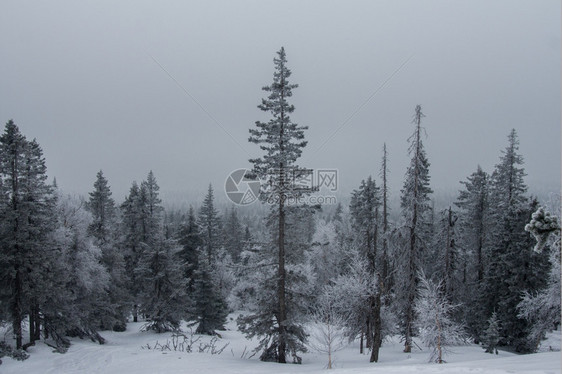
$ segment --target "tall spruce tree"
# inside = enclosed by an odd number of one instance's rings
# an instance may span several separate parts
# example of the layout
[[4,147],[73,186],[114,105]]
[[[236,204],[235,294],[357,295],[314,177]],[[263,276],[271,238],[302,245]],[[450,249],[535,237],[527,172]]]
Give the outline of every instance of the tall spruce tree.
[[16,349],[23,347],[23,325],[25,316],[29,314],[31,327],[31,343],[38,338],[39,317],[41,300],[47,286],[42,283],[43,270],[53,260],[49,254],[48,233],[53,229],[54,201],[52,187],[46,183],[46,167],[41,148],[35,140],[29,142],[11,119],[6,125],[3,133],[0,137],[0,241],[1,245],[0,256],[0,292],[2,303],[8,306],[9,316],[16,341]]
[[194,274],[194,281],[192,299],[193,297],[193,316],[198,325],[196,331],[197,334],[215,335],[217,330],[224,330],[224,326],[228,312],[228,308],[226,302],[223,298],[213,276],[213,270],[208,261],[207,253],[201,253],[198,263],[198,267]]
[[113,234],[111,231],[115,228],[116,218],[116,213],[115,202],[111,196],[112,194],[107,180],[104,176],[101,170],[96,174],[96,180],[94,183],[94,190],[89,193],[89,199],[86,204],[87,210],[92,214],[93,222],[90,224],[89,229],[90,234],[96,238],[99,243],[108,243],[112,238]]
[[[378,250],[378,238],[380,222],[379,209],[381,204],[380,199],[380,190],[376,185],[375,181],[369,176],[367,180],[363,180],[358,190],[353,191],[350,204],[350,211],[355,230],[358,234],[358,245],[365,259],[369,265],[368,269],[370,278],[380,277],[382,271],[380,257]],[[367,338],[367,347],[371,349],[371,362],[378,362],[378,353],[382,342],[381,329],[381,287],[377,284],[377,290],[367,302],[369,306],[369,310],[365,323],[365,334]],[[359,350],[363,350],[362,342]]]
[[[277,298],[278,272],[276,261],[278,257],[278,252],[274,242],[277,237],[278,218],[274,210],[268,215],[267,223],[268,233],[270,237],[258,245],[249,246],[245,254],[244,280],[238,283],[235,294],[244,302],[244,306],[250,311],[250,315],[241,315],[237,322],[241,331],[245,332],[248,337],[260,336],[260,344],[256,347],[256,351],[263,350],[260,359],[264,361],[277,361],[278,355],[276,316],[279,307]],[[307,351],[304,345],[307,336],[303,326],[308,311],[317,296],[314,292],[314,279],[313,268],[306,260],[311,258],[309,250],[312,245],[308,227],[314,216],[316,208],[305,206],[286,206],[286,232],[292,233],[286,237],[285,247],[286,251],[285,265],[286,269],[286,310],[290,320],[287,324],[287,350],[292,354],[294,362],[300,362],[297,352]]]
[[102,251],[101,261],[110,275],[108,297],[100,313],[100,324],[102,329],[113,329],[123,331],[126,327],[126,320],[130,310],[130,304],[126,286],[125,261],[118,244],[118,227],[117,212],[108,182],[101,170],[97,173],[93,191],[89,193],[89,199],[86,203],[86,208],[92,216],[92,221],[88,228],[88,232],[94,239],[95,243]]
[[489,175],[478,166],[476,171],[469,176],[466,181],[460,181],[464,188],[460,191],[455,205],[459,208],[459,220],[460,246],[466,255],[466,263],[467,272],[462,301],[464,305],[462,309],[469,333],[477,342],[484,329],[486,320],[481,316],[486,315],[484,307],[485,303],[483,294],[484,278],[488,264],[490,245],[490,232],[489,185]]
[[[287,101],[292,95],[292,90],[299,85],[289,83],[291,72],[287,65],[286,53],[283,46],[277,53],[274,63],[275,68],[272,84],[262,89],[270,95],[257,107],[263,111],[271,113],[272,118],[267,122],[256,121],[256,129],[250,129],[250,136],[249,141],[259,145],[261,150],[265,152],[263,157],[250,160],[254,166],[254,172],[259,176],[265,178],[269,176],[271,181],[270,190],[264,196],[277,203],[271,208],[278,226],[274,229],[276,233],[277,259],[277,281],[275,297],[277,307],[273,315],[269,319],[274,324],[267,328],[260,329],[259,335],[268,334],[272,339],[261,340],[268,347],[261,347],[272,354],[262,355],[262,359],[273,360],[284,364],[289,351],[297,361],[297,352],[305,348],[301,343],[305,338],[302,328],[294,322],[295,318],[289,315],[287,305],[287,275],[285,266],[286,258],[286,203],[295,191],[295,187],[292,178],[291,172],[296,166],[296,162],[307,143],[304,139],[304,131],[307,127],[298,125],[291,120],[290,115],[296,109]],[[275,173],[271,179],[272,169]],[[246,333],[252,334],[251,330]]]
[[178,241],[182,248],[178,253],[178,256],[184,267],[184,277],[188,283],[187,289],[189,294],[194,291],[194,273],[198,268],[199,258],[199,254],[201,250],[202,243],[200,235],[200,229],[192,206],[190,206],[188,213],[187,221],[180,230]]
[[146,330],[153,330],[157,332],[173,331],[179,328],[181,320],[186,317],[187,301],[187,282],[181,275],[184,271],[182,263],[177,261],[177,254],[180,249],[176,241],[164,238],[164,234],[161,230],[157,237],[152,239],[140,258],[135,271],[142,287],[139,294],[140,310],[146,315],[148,320],[145,326]]
[[406,245],[402,259],[401,279],[396,282],[402,284],[402,290],[404,303],[402,327],[405,347],[403,352],[411,352],[413,328],[413,324],[415,316],[414,304],[417,291],[418,281],[417,273],[421,270],[424,248],[427,244],[427,232],[430,221],[430,215],[432,208],[430,204],[429,196],[432,192],[430,187],[429,164],[423,145],[421,121],[424,116],[420,105],[416,105],[413,121],[415,129],[409,140],[410,144],[409,151],[411,158],[410,164],[407,170],[404,185],[401,191],[401,202],[403,226],[406,232]]
[[550,258],[551,266],[547,286],[538,292],[533,294],[526,292],[522,300],[518,305],[518,315],[531,323],[531,328],[528,338],[531,346],[536,350],[549,331],[558,327],[561,321],[561,295],[560,226],[558,217],[552,215],[541,206],[532,216],[531,222],[525,226],[525,230],[531,233],[537,241],[534,251]]
[[515,311],[523,296],[524,291],[533,293],[545,286],[550,266],[546,256],[542,256],[531,250],[534,246],[533,240],[524,230],[526,224],[530,221],[532,213],[537,209],[537,201],[530,201],[525,195],[527,188],[524,182],[523,158],[518,152],[519,143],[516,132],[512,130],[508,137],[508,145],[500,158],[500,162],[496,166],[491,178],[491,193],[490,200],[492,234],[493,242],[489,255],[489,265],[484,281],[484,298],[486,302],[487,314],[485,318],[490,316],[495,310],[500,323],[502,339],[499,344],[511,346],[518,352],[530,352],[536,347],[527,338],[531,328],[529,322],[519,317]]
[[141,210],[143,214],[142,218],[144,223],[144,234],[145,242],[149,241],[151,236],[157,236],[161,228],[163,217],[163,208],[161,205],[161,200],[159,196],[159,187],[153,172],[150,170],[146,180],[141,183]]
[[[388,160],[388,155],[386,143],[383,144],[383,155],[381,165],[380,175],[382,179],[381,193],[382,215],[381,217],[382,221],[381,230],[382,228],[382,271],[381,275],[382,287],[383,292],[387,295],[392,285],[389,268],[390,264],[389,257],[389,246],[388,241],[390,232],[389,223],[389,195],[390,193],[388,185],[388,175],[389,171]],[[387,303],[390,300],[386,300]]]
[[203,248],[207,257],[207,261],[211,267],[221,254],[222,246],[221,218],[217,209],[215,208],[213,187],[209,183],[208,191],[199,212],[198,223],[201,229],[201,236]]
[[[169,257],[169,251],[175,252],[176,244],[170,239],[165,239],[163,231],[163,209],[159,195],[159,187],[152,171],[149,171],[146,180],[141,182],[140,186],[135,182],[133,182],[129,195],[121,207],[123,215],[123,247],[125,251],[125,262],[128,278],[129,291],[133,300],[133,320],[137,322],[139,307],[145,307],[139,304],[149,299],[148,290],[151,286],[152,275],[146,271],[146,262],[156,253],[165,253]],[[151,305],[155,304],[150,300]],[[146,280],[143,276],[147,276]]]
[[476,269],[475,270],[477,283],[480,284],[483,278],[485,265],[484,260],[484,254],[487,237],[487,223],[489,202],[488,182],[489,178],[479,165],[476,171],[469,176],[466,181],[460,181],[464,185],[464,189],[460,191],[455,205],[461,209],[460,220],[460,224],[462,227],[462,241],[467,250],[475,256]]
[[221,218],[215,206],[213,188],[209,184],[208,191],[200,209],[198,219],[199,235],[201,246],[196,249],[197,262],[197,268],[192,271],[193,303],[191,310],[191,318],[199,322],[197,333],[213,335],[217,329],[223,329],[228,309],[225,295],[229,293],[233,286],[223,278],[225,252],[222,243],[222,225]]
[[110,286],[110,277],[102,262],[102,251],[95,243],[95,238],[89,235],[89,228],[92,223],[92,215],[85,209],[83,200],[77,198],[58,196],[57,211],[56,217],[59,223],[57,230],[53,233],[55,244],[58,250],[57,261],[63,265],[56,264],[53,268],[56,272],[55,280],[49,279],[49,283],[54,281],[57,286],[57,292],[49,297],[44,310],[44,319],[49,322],[45,325],[48,332],[54,339],[59,349],[64,350],[69,344],[64,335],[83,337],[87,337],[102,344],[106,340],[98,334],[98,330],[105,327],[113,328],[113,325],[103,326],[104,321],[113,321],[114,310],[111,305],[107,292]]
[[440,212],[437,227],[436,234],[433,241],[434,245],[434,254],[432,258],[434,265],[431,270],[434,277],[441,280],[441,287],[445,297],[452,302],[457,303],[459,294],[463,284],[463,280],[466,276],[466,272],[463,267],[466,263],[464,253],[460,249],[458,245],[458,215],[450,207]]
[[127,286],[129,294],[133,301],[133,308],[132,313],[134,322],[138,322],[138,296],[140,289],[140,284],[135,273],[135,269],[137,266],[143,250],[143,227],[141,219],[140,189],[137,183],[133,182],[128,195],[121,206],[122,216],[122,247],[124,251],[124,256],[127,279]]
[[224,231],[223,235],[225,248],[234,263],[238,263],[240,260],[240,253],[241,255],[244,239],[244,233],[243,228],[238,217],[237,211],[233,206],[228,213],[224,223]]

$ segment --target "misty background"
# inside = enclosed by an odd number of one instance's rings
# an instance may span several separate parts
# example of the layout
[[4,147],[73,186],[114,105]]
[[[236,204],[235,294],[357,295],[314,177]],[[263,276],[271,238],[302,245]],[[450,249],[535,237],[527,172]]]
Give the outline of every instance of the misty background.
[[261,155],[258,146],[248,143],[248,129],[269,116],[256,108],[266,94],[260,88],[272,82],[273,58],[282,45],[286,50],[292,83],[300,84],[290,101],[297,107],[291,119],[310,128],[305,134],[309,143],[298,164],[306,167],[339,169],[340,194],[347,194],[369,175],[378,176],[383,143],[387,143],[390,166],[390,187],[397,198],[408,162],[407,139],[414,128],[411,122],[415,104],[422,104],[432,187],[439,192],[454,194],[479,164],[490,173],[507,143],[510,128],[517,130],[531,194],[560,193],[560,112],[561,9],[559,1],[257,1],[161,2],[139,1],[3,1],[0,5],[0,120],[4,123],[12,118],[28,138],[36,138],[44,150],[49,174],[65,192],[83,194],[90,192],[98,170],[103,169],[118,203],[125,197],[133,180],[140,181],[153,169],[166,201],[201,200],[209,182],[214,185],[218,201],[224,200],[223,183],[232,170],[251,166],[247,159]]

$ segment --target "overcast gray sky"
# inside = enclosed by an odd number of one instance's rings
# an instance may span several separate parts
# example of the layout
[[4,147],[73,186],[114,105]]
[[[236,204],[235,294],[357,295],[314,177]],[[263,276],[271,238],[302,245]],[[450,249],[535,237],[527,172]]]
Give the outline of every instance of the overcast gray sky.
[[560,1],[210,1],[5,1],[0,2],[0,120],[4,123],[13,118],[27,137],[37,139],[44,149],[49,172],[64,190],[84,194],[91,190],[97,170],[102,169],[110,181],[116,199],[121,202],[133,180],[141,181],[152,168],[163,192],[200,194],[211,181],[220,196],[225,178],[234,169],[250,166],[248,159],[260,155],[258,147],[247,142],[249,127],[269,117],[256,108],[264,94],[260,87],[271,84],[275,51],[284,45],[294,81],[301,86],[293,92],[294,122],[311,127],[306,136],[309,141],[299,165],[340,169],[340,189],[349,191],[370,174],[378,174],[383,142],[388,144],[394,194],[398,194],[408,161],[406,140],[413,129],[411,122],[415,104],[422,104],[427,135],[425,143],[431,166],[432,185],[437,189],[454,190],[479,164],[489,172],[497,162],[512,127],[518,131],[530,189],[560,191],[561,57]]

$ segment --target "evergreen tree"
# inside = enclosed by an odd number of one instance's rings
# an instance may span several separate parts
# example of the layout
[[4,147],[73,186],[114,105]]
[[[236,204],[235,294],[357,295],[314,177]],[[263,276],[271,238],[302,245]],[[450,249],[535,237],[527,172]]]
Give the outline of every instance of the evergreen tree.
[[389,248],[388,241],[390,233],[389,224],[389,203],[388,205],[389,198],[388,175],[389,171],[388,162],[388,156],[386,143],[383,144],[383,157],[382,159],[380,175],[382,179],[381,193],[382,215],[382,256],[381,260],[382,264],[382,271],[381,276],[382,286],[382,290],[385,295],[386,302],[389,302],[388,297],[388,293],[392,286],[392,282],[389,267]]
[[[358,190],[354,190],[352,194],[350,206],[350,213],[359,236],[358,244],[369,265],[370,277],[376,276],[380,277],[382,270],[380,265],[381,261],[377,261],[377,256],[381,257],[377,252],[378,247],[379,213],[380,202],[379,189],[373,180],[370,176],[366,181],[362,181]],[[367,341],[367,347],[372,349],[371,362],[378,362],[378,353],[382,342],[381,329],[381,295],[378,291],[368,302],[370,309],[365,325]],[[381,288],[379,285],[378,289],[380,292]],[[361,345],[360,350],[364,349]]]
[[[288,350],[298,362],[297,352],[305,349],[302,343],[305,339],[305,335],[302,331],[302,327],[295,323],[297,317],[289,315],[287,304],[287,275],[285,267],[286,253],[286,204],[288,198],[298,195],[292,180],[291,171],[297,170],[295,163],[300,156],[307,143],[304,139],[304,131],[307,127],[298,125],[290,120],[290,115],[294,110],[294,106],[288,103],[287,99],[292,96],[292,90],[298,85],[288,83],[291,72],[288,68],[285,51],[282,47],[274,60],[275,70],[272,84],[262,89],[270,94],[258,107],[263,111],[271,113],[272,117],[268,122],[256,122],[256,129],[250,129],[250,142],[258,144],[265,153],[263,157],[250,160],[254,165],[254,172],[259,176],[264,178],[269,175],[271,182],[269,191],[261,196],[277,203],[272,208],[278,225],[276,230],[277,234],[276,242],[278,253],[277,260],[276,293],[274,297],[277,306],[269,317],[275,325],[251,331],[246,329],[247,334],[265,335],[271,337],[262,340],[261,348],[270,354],[261,355],[263,359],[272,360],[285,364]],[[275,170],[272,179],[271,170]]]
[[222,230],[220,217],[214,205],[214,196],[212,186],[210,185],[197,219],[192,207],[190,207],[187,219],[179,234],[179,243],[183,246],[178,253],[178,257],[183,265],[183,277],[187,283],[187,290],[190,295],[188,309],[188,319],[198,323],[197,333],[213,335],[216,330],[223,329],[228,309],[226,299],[232,290],[234,281],[230,275],[231,271],[227,268],[231,261],[222,245]]
[[[159,193],[159,187],[152,171],[150,171],[145,181],[141,182],[140,187],[134,182],[125,201],[122,205],[123,219],[125,259],[127,273],[129,277],[128,282],[129,288],[133,301],[133,319],[136,323],[138,316],[139,303],[144,299],[145,302],[149,300],[150,305],[158,304],[147,299],[148,291],[147,287],[152,287],[152,277],[157,275],[147,270],[147,264],[162,254],[163,257],[175,256],[176,246],[173,240],[164,238],[163,223],[163,210]],[[159,330],[169,328],[160,323],[155,329]],[[144,310],[153,307],[139,305]],[[143,280],[143,275],[149,277]],[[170,250],[174,255],[170,255]]]
[[196,331],[197,334],[215,335],[217,330],[224,330],[224,326],[228,313],[228,309],[226,303],[216,285],[215,279],[213,279],[212,269],[208,261],[207,255],[203,254],[199,260],[199,265],[194,274],[194,291],[192,296],[194,305],[194,309],[193,314],[198,324]]
[[86,208],[92,216],[92,222],[88,228],[89,233],[93,236],[95,243],[102,251],[101,261],[110,275],[108,297],[102,310],[107,313],[100,313],[100,324],[102,329],[113,329],[121,331],[126,330],[126,321],[130,308],[126,286],[125,261],[118,245],[117,219],[115,203],[111,196],[111,191],[107,180],[103,175],[101,169],[97,174],[93,192],[89,193],[90,198],[86,203]]
[[161,205],[161,200],[159,196],[159,187],[152,171],[149,171],[146,181],[141,182],[140,195],[141,207],[143,226],[143,233],[144,243],[148,242],[150,238],[158,236],[160,231],[163,218],[163,209]]
[[107,180],[104,176],[101,170],[96,174],[96,180],[94,183],[94,191],[89,193],[90,198],[86,203],[86,208],[92,215],[93,221],[89,228],[91,235],[96,238],[99,243],[104,244],[110,242],[113,238],[112,231],[115,227],[116,221],[116,214],[115,203],[111,196],[111,191]]
[[403,225],[406,232],[406,247],[402,259],[400,280],[396,282],[401,284],[404,303],[403,310],[403,333],[405,345],[404,352],[411,352],[414,315],[414,303],[417,291],[418,280],[417,275],[421,268],[424,250],[428,243],[427,236],[428,227],[430,223],[429,217],[432,210],[429,199],[432,190],[429,185],[430,178],[429,173],[429,162],[426,156],[421,137],[422,128],[421,121],[424,116],[421,110],[421,106],[417,104],[413,121],[415,128],[414,132],[410,137],[409,153],[411,157],[411,161],[406,173],[406,177],[401,194],[401,202]]
[[477,283],[481,284],[484,273],[484,253],[487,236],[488,194],[488,175],[478,166],[477,170],[467,178],[467,180],[460,183],[464,185],[464,190],[460,191],[456,204],[461,210],[460,223],[462,226],[462,239],[469,252],[474,254],[476,267]]
[[184,277],[188,283],[187,289],[190,294],[194,291],[194,273],[198,268],[199,258],[199,254],[202,244],[200,234],[200,229],[192,206],[190,206],[187,221],[185,225],[182,228],[179,235],[178,241],[182,248],[178,253],[178,257],[183,264],[185,270]]
[[491,316],[487,321],[488,327],[483,333],[482,340],[483,347],[486,353],[494,353],[494,350],[497,355],[497,347],[500,340],[500,332],[499,321],[495,312],[493,312]]
[[459,294],[463,289],[464,280],[462,279],[466,277],[466,271],[463,267],[466,263],[465,259],[462,252],[458,246],[458,229],[457,224],[458,216],[450,207],[440,212],[440,219],[439,217],[437,232],[433,241],[436,253],[431,257],[434,265],[432,271],[434,278],[441,279],[442,283],[442,290],[449,301],[458,302]]
[[214,195],[212,185],[209,183],[208,191],[199,212],[198,223],[201,229],[201,236],[203,248],[207,257],[207,262],[212,266],[221,254],[220,251],[222,250],[221,235],[221,219],[214,205]]
[[[260,336],[260,344],[256,347],[256,351],[263,350],[260,359],[264,361],[278,361],[279,336],[276,321],[271,318],[277,314],[278,307],[277,290],[278,282],[276,260],[278,256],[275,246],[275,240],[277,236],[278,218],[273,210],[269,216],[267,221],[270,237],[260,245],[251,247],[244,255],[248,257],[245,267],[245,280],[238,284],[236,294],[244,293],[248,308],[252,314],[246,315],[241,315],[237,321],[240,329],[249,337]],[[305,205],[286,207],[286,224],[287,232],[291,232],[291,237],[287,236],[285,246],[287,251],[285,260],[286,274],[285,290],[287,297],[285,306],[288,315],[291,319],[287,329],[286,344],[287,350],[292,353],[294,362],[299,363],[301,359],[295,353],[307,351],[304,344],[307,335],[303,325],[308,312],[316,297],[314,293],[315,276],[312,265],[304,260],[312,258],[309,250],[312,245],[307,226],[315,213],[315,209]]]
[[347,256],[343,247],[339,245],[336,229],[336,223],[333,221],[327,222],[321,219],[315,225],[312,247],[308,254],[308,261],[314,269],[316,280],[314,290],[314,294],[320,294],[325,285],[329,284],[331,281],[339,276],[347,265]]
[[459,227],[460,241],[459,246],[467,256],[464,265],[466,272],[463,293],[463,302],[466,307],[462,308],[469,333],[477,340],[483,331],[485,321],[480,317],[486,314],[483,289],[484,285],[484,275],[487,269],[490,248],[491,224],[489,201],[489,176],[478,166],[477,170],[468,177],[466,181],[461,181],[465,188],[461,191],[455,204],[459,209]]
[[64,339],[65,335],[82,337],[87,337],[102,344],[106,341],[99,335],[98,331],[102,326],[100,322],[114,311],[108,301],[108,291],[111,279],[106,269],[102,263],[102,252],[88,233],[93,221],[90,213],[84,209],[84,202],[80,199],[68,197],[58,197],[57,215],[59,226],[54,234],[54,243],[60,253],[56,260],[63,265],[55,265],[52,269],[57,269],[56,278],[49,281],[56,282],[56,293],[48,297],[44,312],[45,318],[48,322],[47,331],[54,339],[61,350],[70,343]]
[[232,207],[226,218],[224,228],[224,242],[225,248],[234,263],[238,263],[240,260],[240,256],[242,249],[244,238],[244,232],[241,223],[240,223],[236,209]]
[[[518,311],[518,316],[525,319],[531,324],[529,334],[527,337],[531,350],[535,351],[545,337],[546,333],[556,328],[560,325],[561,308],[561,294],[560,227],[558,218],[552,215],[541,206],[532,216],[531,222],[525,226],[525,230],[531,233],[537,241],[534,251],[549,257],[551,266],[547,285],[535,293],[525,292],[523,298],[517,307]],[[548,247],[548,251],[543,250]]]
[[522,166],[523,158],[518,153],[518,139],[513,129],[508,138],[508,145],[495,169],[491,179],[491,197],[493,245],[490,252],[489,265],[484,281],[484,297],[488,315],[495,311],[500,322],[502,339],[499,344],[512,346],[517,352],[529,352],[535,348],[527,338],[530,331],[530,324],[524,319],[519,318],[515,311],[522,298],[522,292],[536,292],[545,286],[550,266],[546,257],[538,254],[531,250],[534,246],[532,239],[524,230],[526,224],[537,207],[536,201],[529,202],[524,194],[527,189],[523,179],[525,174]]
[[122,247],[124,250],[124,254],[126,273],[128,275],[127,283],[130,295],[133,300],[133,321],[138,322],[138,297],[140,290],[140,283],[135,272],[144,247],[143,242],[143,226],[141,218],[140,189],[137,183],[133,182],[128,195],[121,206],[122,214]]
[[175,241],[165,238],[161,232],[158,238],[152,241],[143,253],[135,270],[137,277],[140,281],[142,288],[139,295],[141,310],[149,319],[145,326],[146,330],[153,330],[157,332],[173,331],[178,329],[181,321],[186,316],[187,300],[187,284],[182,275],[184,271],[182,264],[176,260],[179,249]]
[[377,250],[377,237],[379,225],[379,210],[380,204],[379,189],[376,185],[375,181],[369,176],[367,180],[363,180],[358,190],[353,190],[350,205],[350,212],[353,222],[355,228],[359,234],[359,245],[370,265],[371,271],[375,273]]
[[31,343],[39,337],[39,322],[40,304],[46,290],[42,285],[43,269],[53,260],[49,252],[48,234],[53,228],[54,199],[52,187],[46,183],[46,167],[41,148],[35,140],[29,142],[11,119],[6,125],[4,132],[0,137],[0,242],[1,246],[0,255],[0,293],[2,304],[7,305],[14,335],[16,339],[16,349],[23,347],[23,324],[25,316],[29,314],[31,327]]

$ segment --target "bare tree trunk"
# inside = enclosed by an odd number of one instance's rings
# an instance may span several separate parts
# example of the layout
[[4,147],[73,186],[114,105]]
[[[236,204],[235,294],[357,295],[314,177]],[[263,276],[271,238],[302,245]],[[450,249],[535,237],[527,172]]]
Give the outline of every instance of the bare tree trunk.
[[279,260],[278,275],[278,290],[279,312],[278,326],[279,330],[278,363],[286,363],[286,328],[285,323],[287,318],[286,313],[285,290],[286,277],[285,268],[285,222],[284,199],[284,192],[281,192],[279,206],[279,236],[278,241],[279,251],[278,262]]
[[367,319],[365,331],[366,339],[366,347],[367,349],[371,349],[373,345],[373,309],[372,302],[368,302],[371,304],[369,316]]
[[40,340],[41,336],[40,332],[41,330],[41,321],[40,310],[38,306],[36,306],[35,311],[35,335],[34,339],[35,341]]
[[389,287],[388,280],[388,256],[387,252],[388,248],[387,234],[388,226],[388,197],[387,174],[387,157],[386,142],[383,148],[383,158],[382,173],[383,185],[382,189],[383,195],[383,199],[382,203],[383,207],[383,240],[382,247],[383,245],[382,262],[382,282],[380,282],[382,288]]
[[443,363],[442,356],[441,336],[442,331],[441,330],[441,326],[437,313],[436,314],[435,318],[436,320],[436,325],[438,329],[438,337],[437,344],[438,356],[437,361],[440,365],[441,364]]
[[364,352],[364,332],[362,331],[360,335],[360,354],[363,354]]
[[373,344],[371,352],[370,362],[378,362],[379,351],[381,346],[382,341],[381,322],[381,317],[380,313],[381,309],[381,291],[379,288],[375,301],[375,306],[373,316],[374,333],[373,338]]
[[405,341],[404,353],[411,353],[412,337],[412,327],[414,316],[414,306],[416,287],[415,249],[416,239],[415,227],[417,223],[417,208],[415,205],[414,209],[414,213],[412,221],[412,226],[410,229],[410,242],[408,268],[408,288],[406,312]]
[[451,240],[452,218],[452,211],[450,206],[448,212],[447,226],[446,239],[445,266],[444,289],[448,299],[450,298],[451,280]]
[[483,260],[482,250],[483,252],[484,222],[484,218],[485,200],[484,196],[480,196],[479,206],[480,220],[479,218],[478,236],[477,259],[478,263],[477,264],[478,269],[477,270],[477,277],[479,286],[483,280],[484,269]]
[[16,267],[15,286],[14,299],[12,303],[12,317],[13,321],[12,325],[14,334],[16,339],[16,349],[22,349],[22,322],[23,318],[22,301],[22,282],[19,267]]
[[49,339],[49,319],[48,317],[44,315],[43,318],[43,337],[45,340]]
[[29,343],[30,343],[34,342],[35,332],[35,318],[34,307],[31,307],[29,315]]

